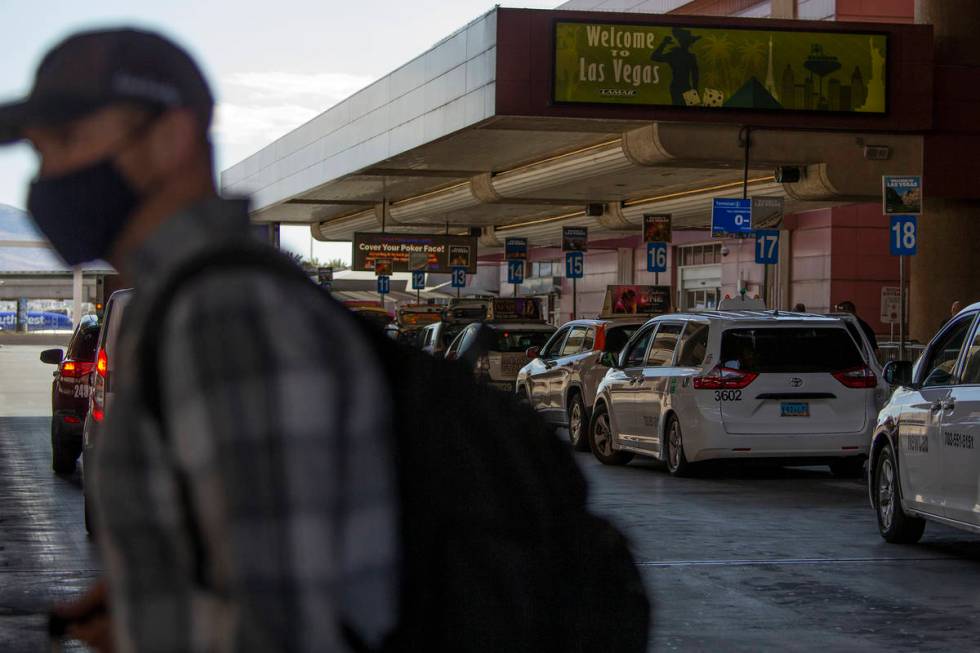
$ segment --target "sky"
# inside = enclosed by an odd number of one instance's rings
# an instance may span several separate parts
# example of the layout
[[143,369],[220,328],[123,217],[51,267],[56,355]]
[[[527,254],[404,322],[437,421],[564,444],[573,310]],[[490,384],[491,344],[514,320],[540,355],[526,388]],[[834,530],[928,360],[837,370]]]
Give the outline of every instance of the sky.
[[[0,63],[0,103],[28,93],[37,64],[48,49],[70,33],[80,30],[128,24],[160,31],[187,48],[198,61],[212,85],[217,104],[213,135],[217,171],[223,170],[423,52],[443,38],[493,8],[492,0],[359,0],[278,0],[272,2],[213,0],[0,0],[0,23],[4,29],[4,56]],[[36,160],[30,147],[24,144],[0,149],[0,202],[24,209],[27,185],[35,173]],[[283,246],[308,256],[310,252],[309,228],[287,226],[282,233]],[[315,243],[314,255],[321,260],[350,257],[350,245]],[[562,0],[515,0],[501,5],[554,9]]]

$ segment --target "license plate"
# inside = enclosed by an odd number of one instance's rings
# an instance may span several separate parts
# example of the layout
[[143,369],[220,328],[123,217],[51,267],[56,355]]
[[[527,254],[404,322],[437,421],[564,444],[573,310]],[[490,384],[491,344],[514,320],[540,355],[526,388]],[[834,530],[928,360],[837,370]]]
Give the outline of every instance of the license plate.
[[516,376],[526,362],[526,358],[522,355],[518,356],[506,356],[502,358],[501,365],[501,373],[508,376]]
[[781,416],[786,417],[809,417],[810,415],[808,402],[781,402]]

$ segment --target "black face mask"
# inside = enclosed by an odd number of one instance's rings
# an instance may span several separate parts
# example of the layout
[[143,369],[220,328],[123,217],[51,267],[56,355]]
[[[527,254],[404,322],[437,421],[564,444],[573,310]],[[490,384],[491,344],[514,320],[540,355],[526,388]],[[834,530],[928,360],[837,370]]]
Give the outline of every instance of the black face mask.
[[31,183],[27,205],[28,210],[39,227],[68,265],[72,266],[106,257],[142,198],[120,172],[114,163],[114,158],[154,123],[155,114],[123,138],[121,146],[101,160],[84,168],[56,177],[40,177]]

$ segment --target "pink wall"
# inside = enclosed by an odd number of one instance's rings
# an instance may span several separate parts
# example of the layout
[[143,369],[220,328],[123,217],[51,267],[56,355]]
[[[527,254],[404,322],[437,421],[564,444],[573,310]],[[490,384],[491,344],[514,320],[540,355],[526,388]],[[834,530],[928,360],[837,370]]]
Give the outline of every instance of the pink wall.
[[830,308],[831,258],[831,208],[788,216],[785,221],[785,226],[791,230],[791,246],[790,250],[792,259],[790,273],[791,286],[789,308],[803,302],[809,312],[827,312]]

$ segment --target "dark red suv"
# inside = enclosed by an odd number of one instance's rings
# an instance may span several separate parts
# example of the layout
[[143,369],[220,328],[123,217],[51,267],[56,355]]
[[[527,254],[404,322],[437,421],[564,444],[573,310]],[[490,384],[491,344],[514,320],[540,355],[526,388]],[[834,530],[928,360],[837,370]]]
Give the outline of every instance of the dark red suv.
[[52,466],[57,474],[70,474],[74,472],[78,458],[82,450],[82,431],[89,404],[89,397],[92,389],[91,374],[95,367],[97,345],[99,333],[99,322],[97,316],[91,315],[82,318],[69,343],[66,354],[61,348],[42,351],[39,358],[44,363],[57,365],[52,390],[52,420],[51,424]]

